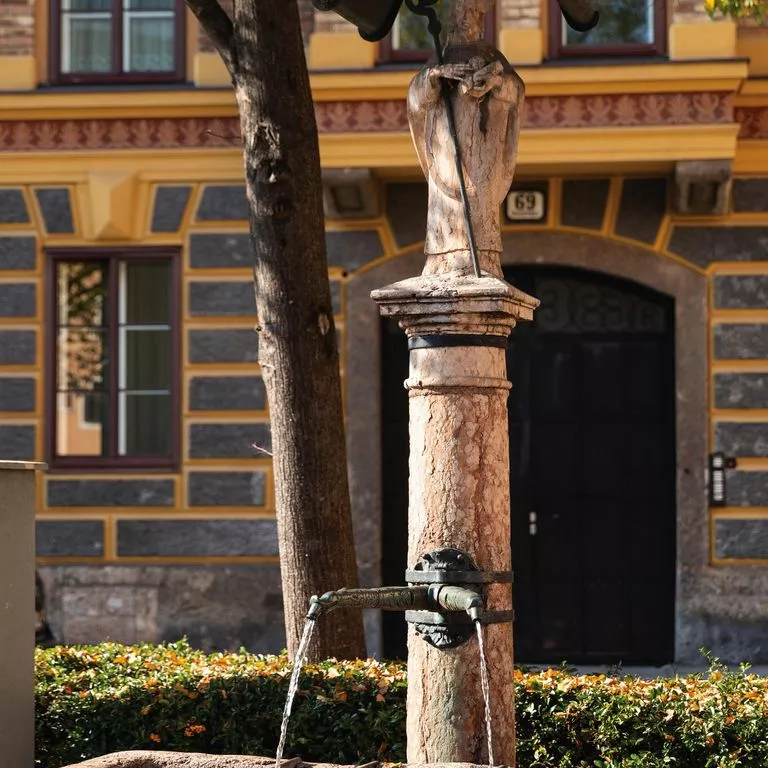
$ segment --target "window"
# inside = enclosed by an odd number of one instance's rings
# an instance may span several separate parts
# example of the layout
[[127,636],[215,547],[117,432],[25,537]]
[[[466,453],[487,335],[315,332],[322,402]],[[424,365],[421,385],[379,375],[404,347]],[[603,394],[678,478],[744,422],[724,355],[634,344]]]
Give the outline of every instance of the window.
[[60,83],[87,83],[125,81],[141,82],[153,80],[169,81],[182,79],[181,63],[183,59],[183,26],[184,13],[182,0],[54,0],[53,49],[54,80]]
[[[428,32],[426,19],[413,13],[403,6],[399,13],[390,35],[381,42],[379,48],[379,57],[382,62],[401,62],[406,63],[426,61],[433,55],[434,51],[432,39]],[[441,0],[434,7],[443,26],[442,38],[445,43],[451,4],[451,0]],[[495,29],[492,10],[486,15],[485,30],[485,38],[492,42],[495,38]]]
[[50,461],[54,467],[81,466],[171,468],[177,461],[178,429],[178,280],[175,253],[151,251],[103,251],[90,255],[59,251],[50,253],[51,331],[49,370],[51,395],[49,399]]
[[577,32],[567,26],[561,14],[556,0],[550,0],[550,50],[552,57],[588,57],[638,55],[657,55],[664,52],[666,44],[666,5],[664,0],[603,0],[598,5],[600,20],[595,28],[587,32]]

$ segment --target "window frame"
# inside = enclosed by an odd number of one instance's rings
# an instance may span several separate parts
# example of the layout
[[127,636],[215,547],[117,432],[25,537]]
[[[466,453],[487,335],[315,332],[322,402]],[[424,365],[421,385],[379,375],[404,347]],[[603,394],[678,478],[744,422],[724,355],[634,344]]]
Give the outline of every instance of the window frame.
[[666,54],[667,46],[667,22],[668,10],[666,0],[653,0],[654,16],[653,28],[654,34],[654,42],[645,44],[578,45],[569,45],[562,42],[562,17],[557,0],[549,0],[548,11],[548,28],[549,58],[554,60],[581,59],[590,58],[594,59],[623,57],[662,56]]
[[50,59],[49,74],[52,85],[74,85],[172,83],[184,82],[186,74],[185,60],[186,54],[186,10],[184,0],[173,0],[174,26],[174,67],[172,71],[162,72],[123,72],[124,46],[124,0],[110,0],[111,34],[111,59],[112,71],[103,73],[74,73],[62,71],[63,4],[62,0],[51,0],[50,9]]
[[[430,59],[434,54],[433,49],[412,49],[396,50],[392,44],[392,30],[384,39],[380,41],[378,47],[377,64],[422,64]],[[496,19],[496,6],[492,7],[485,17],[484,34],[485,39],[495,45],[497,36]]]
[[[178,470],[180,462],[181,434],[181,394],[182,372],[181,347],[182,320],[181,305],[181,253],[179,248],[165,247],[92,248],[87,246],[82,248],[71,247],[46,249],[45,285],[45,365],[44,431],[45,459],[51,470],[152,471],[165,472]],[[57,454],[57,423],[56,419],[58,387],[57,354],[58,349],[57,318],[57,266],[61,263],[74,263],[101,260],[109,263],[108,291],[110,296],[117,297],[119,271],[116,267],[120,262],[161,260],[168,261],[170,266],[170,281],[169,332],[171,364],[169,381],[170,399],[170,453],[166,456],[61,456]],[[111,374],[108,395],[110,432],[116,442],[118,421],[117,394],[117,371]],[[109,349],[118,350],[119,324],[113,321],[117,318],[118,302],[113,298],[110,310],[110,322],[108,327]]]

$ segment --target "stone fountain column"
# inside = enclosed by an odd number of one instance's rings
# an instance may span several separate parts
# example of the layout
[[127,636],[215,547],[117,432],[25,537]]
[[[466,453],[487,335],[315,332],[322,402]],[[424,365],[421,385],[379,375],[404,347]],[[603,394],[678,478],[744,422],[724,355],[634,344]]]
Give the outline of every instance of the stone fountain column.
[[[397,317],[409,340],[410,473],[408,567],[431,548],[450,546],[467,551],[482,570],[505,571],[511,570],[508,425],[507,400],[511,385],[507,379],[505,347],[517,320],[531,320],[537,301],[502,280],[499,211],[513,178],[525,86],[498,50],[480,40],[489,0],[458,0],[454,5],[452,42],[445,48],[445,65],[428,66],[415,77],[409,89],[408,106],[412,137],[429,186],[429,207],[425,248],[426,264],[421,275],[372,292],[384,316]],[[487,754],[478,644],[475,638],[450,651],[430,646],[410,628],[408,643],[407,757],[409,763],[486,762]],[[495,763],[513,766],[515,761],[512,626],[508,623],[487,626],[486,645],[490,674]],[[476,278],[471,265],[468,235],[460,197],[453,143],[449,133],[442,88],[445,81],[449,83],[482,276]],[[512,602],[511,584],[495,584],[487,588],[487,610],[510,610]]]

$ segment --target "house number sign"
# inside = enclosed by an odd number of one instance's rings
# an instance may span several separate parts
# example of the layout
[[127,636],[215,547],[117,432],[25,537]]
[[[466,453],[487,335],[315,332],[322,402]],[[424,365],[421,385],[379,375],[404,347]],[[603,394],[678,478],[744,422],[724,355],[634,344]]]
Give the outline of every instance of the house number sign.
[[543,191],[519,189],[509,193],[506,202],[506,214],[508,219],[513,222],[542,222],[546,216],[546,199]]

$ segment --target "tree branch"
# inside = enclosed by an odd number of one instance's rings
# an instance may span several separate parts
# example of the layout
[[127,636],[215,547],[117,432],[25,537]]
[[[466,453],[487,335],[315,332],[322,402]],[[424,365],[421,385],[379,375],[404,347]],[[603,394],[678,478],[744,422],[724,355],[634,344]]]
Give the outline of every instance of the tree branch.
[[233,68],[233,48],[234,30],[232,21],[217,0],[185,0],[186,4],[193,13],[219,53],[231,75],[234,75]]

